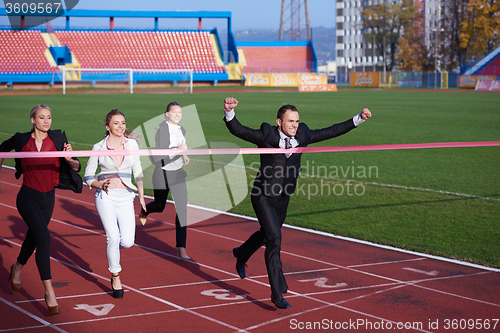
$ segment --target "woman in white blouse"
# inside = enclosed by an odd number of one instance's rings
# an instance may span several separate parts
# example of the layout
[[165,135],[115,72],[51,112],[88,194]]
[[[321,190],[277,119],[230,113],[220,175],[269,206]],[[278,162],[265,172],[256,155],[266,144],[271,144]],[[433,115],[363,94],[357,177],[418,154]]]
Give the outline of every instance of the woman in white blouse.
[[[155,167],[153,174],[154,197],[154,201],[147,204],[145,209],[140,212],[139,217],[142,224],[146,224],[147,214],[158,212],[163,212],[169,191],[172,191],[172,195],[175,203],[176,213],[176,252],[178,257],[183,260],[191,259],[186,252],[187,224],[187,200],[186,173],[182,167],[190,162],[187,155],[170,155],[168,156],[151,156],[150,158]],[[182,107],[176,102],[170,102],[167,107],[165,113],[166,120],[160,124],[155,137],[156,148],[167,149],[187,149],[185,134],[185,129],[178,124],[182,117]]]
[[[122,269],[120,265],[120,247],[129,248],[134,244],[135,236],[135,222],[134,201],[135,195],[134,191],[138,191],[141,206],[145,208],[143,184],[143,173],[139,156],[128,156],[91,156],[88,161],[84,176],[85,182],[92,188],[96,188],[95,199],[96,208],[106,233],[107,241],[107,254],[111,279],[111,284],[114,298],[122,298],[124,294],[119,275]],[[126,137],[126,128],[125,117],[123,113],[116,109],[109,112],[106,117],[106,132],[103,140],[95,144],[92,150],[134,150],[139,149],[136,141]],[[135,178],[137,188],[132,182],[132,171]],[[101,172],[96,175],[98,165]]]

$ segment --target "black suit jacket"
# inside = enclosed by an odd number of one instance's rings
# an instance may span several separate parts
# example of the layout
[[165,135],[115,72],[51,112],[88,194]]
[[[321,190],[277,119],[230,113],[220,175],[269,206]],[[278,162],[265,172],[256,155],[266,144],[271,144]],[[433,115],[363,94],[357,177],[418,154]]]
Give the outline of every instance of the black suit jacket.
[[[290,195],[294,193],[301,168],[300,165],[301,153],[295,153],[286,159],[285,153],[279,154],[260,154],[260,167],[255,179],[252,195],[264,195],[270,197],[274,197],[280,195]],[[229,131],[234,135],[244,140],[255,144],[260,148],[279,148],[280,137],[278,127],[263,122],[260,129],[252,129],[242,125],[235,117],[230,121],[224,120]],[[356,127],[352,119],[322,129],[312,130],[304,123],[300,123],[297,131],[295,137],[299,144],[298,147],[305,147],[310,144],[333,138],[348,132]]]
[[[81,164],[77,172],[73,171],[69,166],[69,165],[64,158],[60,158],[59,179],[59,184],[56,188],[72,190],[77,193],[81,193],[83,184],[82,179],[78,173],[81,168]],[[33,131],[22,133],[17,132],[15,135],[0,144],[0,151],[7,152],[14,150],[19,152],[28,142]],[[49,130],[48,135],[52,140],[57,150],[62,152],[65,143],[69,143],[64,132],[60,130]],[[22,168],[21,159],[15,158],[15,165],[16,171],[15,176],[18,180],[23,172]],[[79,160],[75,157],[73,157],[74,160]]]

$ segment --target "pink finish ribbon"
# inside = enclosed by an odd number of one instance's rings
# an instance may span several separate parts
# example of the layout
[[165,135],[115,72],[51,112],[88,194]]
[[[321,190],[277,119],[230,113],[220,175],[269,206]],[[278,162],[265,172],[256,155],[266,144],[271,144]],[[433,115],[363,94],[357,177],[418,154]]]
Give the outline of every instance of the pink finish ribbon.
[[[20,152],[0,152],[0,158],[29,158],[62,157],[111,156],[154,156],[177,155],[219,155],[258,154],[279,154],[284,153],[285,148],[228,148],[226,149],[188,149],[184,150],[178,149],[151,149],[129,150],[89,150],[67,151]],[[286,149],[287,153],[311,153],[334,152],[363,151],[386,150],[411,149],[438,148],[480,147],[496,146],[500,146],[500,141],[481,141],[477,142],[458,142],[424,143],[394,144],[370,145],[342,146],[306,147],[301,147]]]

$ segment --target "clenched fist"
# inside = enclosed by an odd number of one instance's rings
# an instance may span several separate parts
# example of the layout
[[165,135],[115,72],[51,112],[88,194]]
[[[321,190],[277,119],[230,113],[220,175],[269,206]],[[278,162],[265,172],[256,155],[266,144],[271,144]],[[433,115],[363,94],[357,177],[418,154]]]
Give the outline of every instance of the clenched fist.
[[229,97],[224,100],[224,110],[227,112],[231,111],[233,109],[238,105],[238,101],[234,98],[233,97]]

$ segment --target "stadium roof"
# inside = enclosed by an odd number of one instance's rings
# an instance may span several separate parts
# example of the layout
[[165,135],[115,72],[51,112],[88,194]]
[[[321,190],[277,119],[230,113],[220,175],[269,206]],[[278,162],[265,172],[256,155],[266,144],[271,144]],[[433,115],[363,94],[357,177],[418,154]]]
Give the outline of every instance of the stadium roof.
[[[60,16],[79,17],[115,17],[142,18],[147,17],[170,18],[231,18],[231,11],[133,11],[111,10],[93,10],[73,9]],[[46,14],[30,13],[29,10],[25,13],[20,12],[18,13],[7,13],[7,8],[0,8],[0,15],[27,16],[49,16]]]

